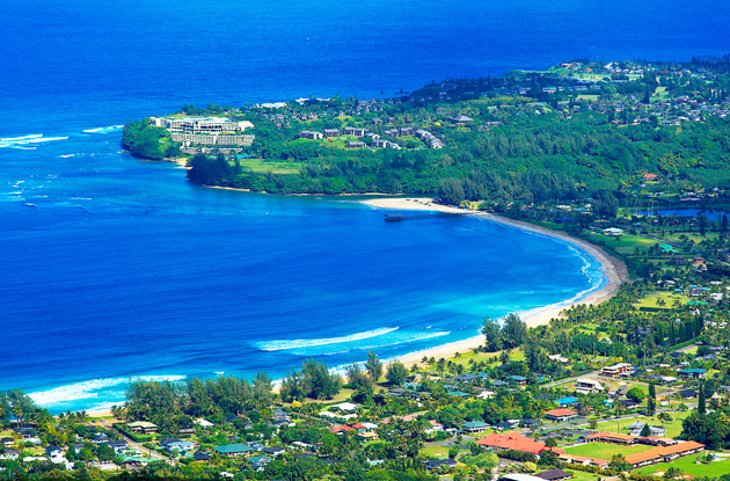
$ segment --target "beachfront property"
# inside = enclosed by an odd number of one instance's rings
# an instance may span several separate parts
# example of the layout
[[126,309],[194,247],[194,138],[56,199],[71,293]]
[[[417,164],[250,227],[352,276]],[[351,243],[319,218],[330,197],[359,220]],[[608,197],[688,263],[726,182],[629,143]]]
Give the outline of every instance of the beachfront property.
[[137,422],[128,423],[127,427],[130,431],[134,433],[149,434],[153,434],[158,432],[158,426],[153,423],[145,421],[135,421]]
[[243,133],[247,130],[254,128],[254,124],[249,121],[235,121],[225,117],[150,117],[149,123],[157,127],[165,128],[171,135],[172,140],[181,144],[181,152],[192,155],[200,153],[218,153],[231,154],[240,153],[243,147],[251,146],[255,139],[254,135]]

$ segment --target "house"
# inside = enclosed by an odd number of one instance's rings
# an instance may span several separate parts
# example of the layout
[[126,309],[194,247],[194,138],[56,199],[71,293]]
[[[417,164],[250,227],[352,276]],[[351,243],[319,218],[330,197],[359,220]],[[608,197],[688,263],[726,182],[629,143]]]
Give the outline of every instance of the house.
[[54,445],[50,445],[44,450],[51,461],[52,462],[58,464],[66,461],[63,455],[63,450],[59,447]]
[[657,174],[649,173],[645,174],[644,173],[643,179],[646,181],[654,181],[658,178]]
[[336,409],[343,412],[347,412],[351,413],[357,411],[359,407],[358,405],[350,402],[343,402],[338,404],[331,406],[332,409]]
[[615,378],[615,377],[624,376],[634,372],[634,368],[631,364],[627,363],[618,363],[613,365],[604,367],[599,371],[599,375],[606,377]]
[[457,462],[452,459],[442,459],[438,460],[428,460],[424,462],[424,466],[427,470],[432,471],[442,469],[449,469],[453,468],[457,466]]
[[120,454],[124,453],[128,448],[129,446],[127,442],[128,441],[120,440],[118,441],[111,441],[107,443],[108,446],[112,448],[115,452],[115,453]]
[[608,227],[610,228],[607,228],[602,231],[604,235],[612,237],[618,237],[622,236],[624,233],[623,229],[612,227]]
[[640,403],[630,399],[626,399],[619,401],[619,404],[623,409],[628,410],[632,410],[637,408],[640,404]]
[[461,431],[467,433],[476,433],[485,431],[489,426],[487,423],[480,421],[474,421],[470,422],[466,422],[461,425]]
[[512,375],[507,378],[509,382],[519,386],[525,386],[527,383],[527,378],[523,376],[516,375]]
[[537,477],[542,479],[546,481],[563,481],[568,479],[572,477],[572,474],[559,469],[550,469],[552,470],[545,471],[536,475]]
[[683,389],[685,390],[680,390],[679,393],[680,397],[684,400],[688,400],[695,399],[699,396],[698,392],[692,389]]
[[559,422],[563,422],[573,418],[577,417],[577,412],[570,409],[562,408],[550,410],[545,412],[545,418],[552,421]]
[[564,453],[558,456],[558,459],[563,462],[569,464],[573,464],[585,466],[592,466],[597,467],[603,469],[607,467],[609,463],[608,461],[599,459],[581,456],[572,455]]
[[679,377],[686,379],[705,379],[707,372],[707,370],[702,368],[690,368],[688,369],[683,369],[678,371]]
[[174,438],[165,438],[159,443],[162,448],[170,452],[175,452],[182,453],[190,451],[195,447],[194,443]]
[[15,443],[15,439],[11,437],[2,437],[4,438],[0,438],[0,445],[7,447],[12,447]]
[[341,133],[339,129],[325,129],[324,128],[323,133],[324,138],[331,138],[338,137],[342,134]]
[[97,432],[92,436],[91,441],[92,443],[97,444],[107,444],[111,441],[110,440],[109,436],[105,433]]
[[566,407],[574,405],[578,403],[579,399],[575,397],[569,396],[571,397],[564,397],[556,400],[556,403],[558,403],[560,407]]
[[285,448],[280,446],[272,446],[270,447],[266,447],[261,450],[261,452],[262,452],[273,457],[279,456],[281,454],[285,452]]
[[[646,424],[638,421],[629,426],[629,431],[631,436],[640,436]],[[653,426],[649,425],[649,437],[662,437],[666,435],[666,429],[661,426]]]
[[359,141],[348,141],[344,144],[346,148],[351,149],[362,148],[366,146],[365,142]]
[[201,427],[205,428],[209,428],[214,426],[215,424],[211,422],[210,422],[203,418],[200,418],[195,420],[194,419],[193,423]]
[[635,437],[619,433],[607,432],[598,432],[590,434],[586,437],[586,442],[605,442],[617,444],[621,444],[630,445],[635,444],[637,440]]
[[235,457],[240,456],[251,453],[256,451],[257,449],[247,444],[235,443],[237,444],[231,444],[219,446],[215,447],[215,451],[222,455],[227,456]]
[[[476,441],[476,444],[482,446],[487,449],[506,450],[513,450],[538,455],[543,452],[550,449],[544,443],[535,441],[523,435],[516,431],[509,431],[511,432],[489,434],[482,438]],[[553,451],[560,452],[558,449]]]
[[371,146],[374,148],[387,148],[389,143],[387,140],[381,139],[374,139],[372,142]]
[[324,137],[322,132],[314,131],[301,131],[299,135],[300,138],[305,139],[316,140],[323,139],[323,136]]
[[510,420],[506,420],[498,423],[494,426],[497,430],[504,431],[513,429],[514,427],[518,425],[518,423]]
[[437,432],[442,432],[444,429],[444,425],[435,420],[429,420],[429,423],[430,427],[424,431],[424,433],[429,434]]
[[158,426],[150,422],[142,421],[138,421],[127,424],[127,428],[132,432],[135,433],[150,434],[158,432]]
[[462,126],[466,124],[474,122],[474,119],[462,114],[461,114],[451,118],[449,118],[450,123],[457,124],[457,125]]
[[18,459],[20,455],[20,451],[16,449],[6,449],[0,452],[0,460],[9,460],[14,461]]
[[583,394],[598,393],[602,392],[604,388],[600,382],[588,379],[580,379],[576,381],[575,388],[576,392]]
[[692,441],[685,441],[672,445],[655,447],[643,452],[632,454],[625,456],[626,462],[636,468],[664,462],[670,462],[677,458],[697,453],[703,451],[705,447],[703,444]]
[[540,481],[540,480],[544,481],[543,479],[533,475],[520,473],[511,473],[507,474],[504,474],[499,477],[497,481]]
[[265,456],[256,456],[258,457],[253,457],[249,459],[249,461],[255,471],[260,471],[264,469],[271,461],[271,459]]
[[343,132],[344,135],[348,135],[355,136],[360,138],[364,137],[366,133],[366,129],[362,128],[353,127],[347,126],[348,127],[344,127]]
[[196,461],[206,461],[211,459],[211,455],[207,453],[203,452],[197,452],[193,455],[193,459]]

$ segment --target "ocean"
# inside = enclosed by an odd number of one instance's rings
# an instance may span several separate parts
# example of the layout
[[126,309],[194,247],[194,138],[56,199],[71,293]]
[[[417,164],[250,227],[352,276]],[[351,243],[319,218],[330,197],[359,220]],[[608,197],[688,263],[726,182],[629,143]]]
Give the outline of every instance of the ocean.
[[185,182],[184,171],[172,164],[143,162],[120,150],[120,124],[143,116],[171,112],[186,103],[239,105],[309,96],[388,96],[438,79],[501,74],[513,68],[542,68],[571,58],[688,60],[691,56],[730,53],[726,29],[730,8],[725,2],[567,0],[561,3],[530,0],[359,2],[136,0],[125,2],[4,0],[0,21],[1,54],[0,93],[0,389],[22,388],[51,411],[104,408],[123,400],[125,387],[131,378],[170,379],[227,374],[250,376],[261,369],[276,378],[312,356],[335,367],[362,360],[371,348],[386,358],[475,335],[483,319],[573,299],[604,283],[596,259],[564,242],[482,220],[464,218],[385,224],[382,212],[346,199],[279,197],[200,188]]

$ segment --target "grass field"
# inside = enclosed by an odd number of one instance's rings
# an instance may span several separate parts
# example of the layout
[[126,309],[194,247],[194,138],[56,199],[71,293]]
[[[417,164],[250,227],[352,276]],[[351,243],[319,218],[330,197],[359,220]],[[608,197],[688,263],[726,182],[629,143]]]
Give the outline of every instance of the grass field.
[[656,240],[645,237],[629,234],[625,234],[619,238],[612,237],[597,233],[592,233],[588,235],[588,240],[599,245],[605,246],[622,255],[632,255],[639,251],[644,251],[657,244]]
[[682,420],[689,415],[689,411],[685,412],[676,411],[671,413],[672,421],[664,424],[660,423],[657,419],[638,415],[616,421],[604,421],[597,424],[597,429],[601,431],[614,432],[628,434],[627,427],[636,421],[647,423],[656,426],[664,426],[667,432],[665,437],[678,437],[682,430]]
[[580,471],[568,470],[564,470],[572,474],[570,481],[594,481],[599,479],[599,475],[591,473]]
[[245,169],[249,169],[254,172],[259,173],[266,173],[270,172],[274,174],[300,174],[300,164],[292,162],[274,161],[265,161],[261,159],[240,159],[240,165]]
[[444,446],[436,445],[426,445],[421,450],[421,454],[425,457],[444,459],[448,458],[448,454],[449,448]]
[[588,457],[610,461],[614,455],[619,454],[628,455],[646,451],[652,447],[645,445],[637,445],[627,446],[608,443],[594,442],[564,448],[567,453],[575,455]]
[[[663,308],[672,308],[677,302],[680,305],[684,305],[689,299],[687,296],[666,291],[656,291],[648,294],[638,303],[635,304],[636,307]],[[663,301],[663,305],[659,305],[661,304],[660,300]]]
[[644,474],[649,474],[662,475],[670,466],[679,469],[686,475],[690,475],[696,477],[719,477],[725,474],[730,474],[730,458],[726,457],[708,464],[697,464],[697,459],[702,455],[693,455],[675,460],[670,463],[661,463],[636,470],[637,473]]

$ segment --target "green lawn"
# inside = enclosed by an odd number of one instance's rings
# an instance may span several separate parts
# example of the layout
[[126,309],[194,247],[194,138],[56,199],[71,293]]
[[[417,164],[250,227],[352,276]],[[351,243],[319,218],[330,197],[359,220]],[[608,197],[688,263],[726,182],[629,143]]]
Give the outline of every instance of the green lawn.
[[678,468],[685,474],[691,475],[695,477],[709,477],[718,478],[725,474],[730,474],[730,458],[726,457],[708,464],[697,464],[697,460],[703,455],[693,455],[678,459],[670,463],[661,463],[636,470],[635,472],[642,474],[652,474],[661,475],[670,467]]
[[432,458],[444,459],[448,458],[448,454],[449,448],[444,446],[434,445],[427,445],[422,448],[421,451],[422,456]]
[[605,246],[622,255],[630,255],[635,254],[637,250],[643,251],[657,244],[656,240],[650,238],[629,234],[625,234],[618,238],[605,235],[601,233],[592,233],[588,235],[589,241]]
[[[674,294],[673,292],[663,291],[655,291],[646,295],[639,303],[635,304],[636,307],[663,308],[672,308],[678,301],[679,305],[683,305],[690,299],[686,296],[681,294]],[[664,304],[660,305],[661,304],[660,300],[662,300]]]
[[628,455],[646,451],[652,447],[645,445],[636,445],[628,446],[608,443],[596,442],[592,442],[575,446],[563,448],[569,454],[588,457],[610,461],[614,455],[619,454]]
[[671,422],[663,424],[658,421],[655,417],[653,418],[638,415],[616,421],[604,421],[597,424],[597,429],[601,431],[614,432],[618,432],[624,434],[628,434],[627,427],[636,421],[642,422],[657,426],[662,425],[666,428],[667,432],[666,437],[678,437],[682,430],[682,420],[689,415],[689,411],[685,412],[675,411],[670,413],[673,418]]
[[252,170],[253,172],[262,173],[266,173],[270,172],[274,174],[296,174],[300,173],[300,164],[292,162],[276,161],[265,161],[261,159],[241,159],[240,164],[243,168]]
[[571,481],[594,481],[598,480],[600,475],[581,471],[568,470],[564,470],[572,474]]

